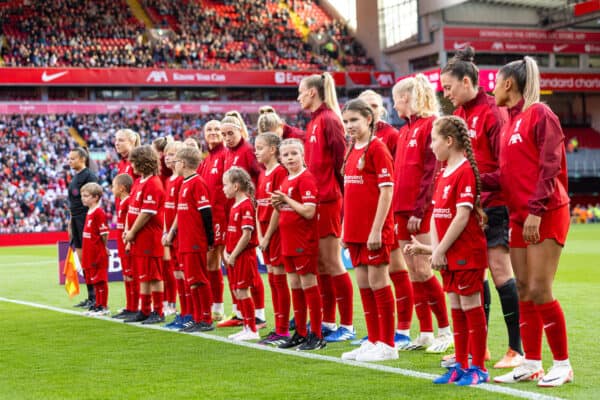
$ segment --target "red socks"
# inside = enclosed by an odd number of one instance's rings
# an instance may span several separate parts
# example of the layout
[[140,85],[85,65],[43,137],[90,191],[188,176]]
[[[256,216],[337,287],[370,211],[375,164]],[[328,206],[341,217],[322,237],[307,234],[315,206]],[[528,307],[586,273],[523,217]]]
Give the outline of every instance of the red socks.
[[379,321],[378,315],[377,304],[372,289],[368,288],[360,288],[359,290],[363,307],[364,314],[367,328],[368,338],[371,343],[375,343],[380,340],[379,329]]
[[289,335],[290,294],[286,274],[277,275],[273,274],[273,285],[277,297],[274,301],[273,305],[276,309],[275,314],[275,330],[277,334],[284,335]]
[[321,295],[323,308],[323,322],[330,323],[335,323],[336,319],[336,303],[335,296],[336,298],[335,290],[332,278],[329,274],[321,274],[317,274],[319,290]]
[[431,310],[428,303],[426,294],[423,282],[412,282],[413,287],[414,299],[414,305],[416,314],[419,321],[421,333],[429,332],[433,332],[433,328]]
[[340,324],[343,325],[349,326],[353,325],[353,286],[349,275],[346,271],[345,273],[331,277],[335,290],[335,299],[337,303],[340,315]]
[[472,365],[479,367],[484,371],[486,371],[484,361],[487,344],[487,329],[485,313],[483,306],[480,306],[463,312],[466,318],[468,329],[469,350],[470,350],[472,357]]
[[551,302],[543,304],[536,304],[535,307],[543,322],[543,326],[549,346],[553,354],[553,359],[557,361],[568,360],[568,345],[566,325],[563,311],[557,299]]
[[252,297],[242,299],[238,299],[237,302],[238,306],[241,308],[241,312],[244,320],[244,325],[254,332],[258,331],[257,330],[255,316],[255,306]]
[[541,360],[542,352],[543,321],[532,301],[519,301],[520,322],[520,326],[523,349],[525,354],[525,358],[529,360]]
[[173,260],[163,260],[163,270],[164,292],[164,296],[165,300],[169,303],[175,303],[177,295],[175,278],[174,277],[172,263],[176,261]]
[[300,336],[307,337],[307,306],[305,298],[304,291],[302,288],[294,288],[291,290],[292,294],[292,302],[293,306],[294,316],[296,327],[296,331]]
[[198,322],[212,323],[211,310],[212,303],[211,298],[211,293],[210,288],[206,285],[200,285],[190,289],[193,306],[193,318],[195,322],[200,323]]
[[264,309],[264,285],[261,277],[259,273],[257,273],[257,276],[251,288],[251,294],[253,301],[253,303],[256,309]]
[[460,363],[462,368],[468,368],[469,337],[468,330],[467,321],[465,313],[462,309],[458,308],[459,309],[451,309],[453,325],[455,350],[456,362]]
[[379,329],[379,340],[392,347],[395,347],[394,338],[395,331],[394,327],[395,323],[394,312],[395,307],[393,293],[390,285],[386,286],[386,287],[373,291],[373,293],[377,306]]
[[106,281],[102,281],[102,282],[97,283],[94,285],[94,289],[96,296],[96,303],[95,305],[100,307],[107,308],[108,290],[108,286]]
[[304,293],[306,301],[309,310],[311,325],[311,330],[318,338],[322,338],[322,304],[318,284],[311,287],[304,289]]
[[163,310],[164,292],[153,291],[152,294],[152,300],[154,308],[153,309],[158,315],[162,316],[163,314]]
[[179,296],[180,306],[180,315],[184,316],[191,314],[190,305],[187,303],[190,298],[186,292],[189,290],[186,288],[185,279],[176,279],[177,291]]
[[390,273],[390,277],[393,283],[395,292],[397,317],[397,329],[402,330],[410,329],[412,318],[414,301],[412,284],[409,277],[408,271],[399,271]]
[[141,304],[141,311],[144,315],[148,316],[151,312],[152,300],[152,295],[150,294],[140,294]]
[[449,326],[448,315],[445,295],[443,289],[435,275],[429,279],[422,283],[427,297],[429,307],[436,317],[439,328],[444,328]]
[[212,271],[208,271],[208,276],[212,293],[213,303],[223,303],[224,282],[222,273],[221,268],[216,269],[218,270]]
[[136,294],[134,291],[136,283],[135,281],[124,281],[126,290],[126,310],[133,312],[137,312],[139,308],[139,293]]

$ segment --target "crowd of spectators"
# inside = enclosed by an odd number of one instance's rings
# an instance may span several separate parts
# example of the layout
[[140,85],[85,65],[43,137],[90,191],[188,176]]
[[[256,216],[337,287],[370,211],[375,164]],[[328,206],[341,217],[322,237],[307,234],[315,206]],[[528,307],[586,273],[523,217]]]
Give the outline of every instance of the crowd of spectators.
[[[117,170],[118,157],[114,149],[114,134],[118,129],[127,127],[139,131],[143,144],[149,144],[158,136],[170,136],[181,140],[193,135],[202,142],[201,128],[209,119],[220,119],[224,116],[220,114],[188,115],[174,114],[162,114],[157,111],[127,111],[123,110],[112,114],[77,115],[73,114],[47,115],[0,115],[0,229],[0,233],[40,232],[65,230],[68,219],[67,188],[73,172],[69,170],[67,159],[69,150],[78,146],[68,129],[75,129],[86,141],[92,158],[90,167],[98,176],[100,184],[105,188],[103,206],[108,215],[112,217],[114,213],[110,183]],[[294,126],[304,127],[307,117],[301,114],[287,119]],[[244,117],[251,134],[254,135],[254,119],[245,113]]]
[[596,205],[590,204],[586,205],[576,204],[571,211],[571,219],[572,223],[580,224],[591,223],[600,223],[600,203],[596,203]]
[[7,44],[1,49],[5,66],[64,67],[160,67],[206,69],[313,69],[330,70],[371,68],[373,64],[362,47],[349,33],[343,23],[334,20],[317,28],[327,39],[323,47],[313,49],[292,22],[287,7],[281,7],[278,0],[247,0],[231,2],[206,2],[167,0],[144,0],[140,2],[154,20],[155,28],[164,29],[162,34],[147,34],[144,25],[134,17],[124,0],[84,2],[77,0],[60,0],[50,3],[40,0],[25,0],[12,7],[3,7],[0,11],[0,21]]

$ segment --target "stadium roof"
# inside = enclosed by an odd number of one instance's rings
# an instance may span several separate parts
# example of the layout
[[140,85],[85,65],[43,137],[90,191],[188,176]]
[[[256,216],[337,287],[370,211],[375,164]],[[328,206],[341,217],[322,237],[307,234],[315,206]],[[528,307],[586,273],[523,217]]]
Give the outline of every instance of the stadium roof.
[[509,5],[514,6],[532,7],[533,8],[550,9],[561,8],[566,6],[570,3],[573,3],[573,1],[563,0],[482,0],[482,2],[488,3]]

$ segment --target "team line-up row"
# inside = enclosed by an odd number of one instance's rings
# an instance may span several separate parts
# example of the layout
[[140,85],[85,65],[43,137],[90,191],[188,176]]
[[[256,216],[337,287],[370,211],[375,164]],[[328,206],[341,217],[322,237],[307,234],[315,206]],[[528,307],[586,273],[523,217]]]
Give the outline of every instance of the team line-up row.
[[[453,116],[439,116],[436,94],[424,75],[403,79],[393,87],[394,108],[407,123],[398,131],[382,120],[382,99],[370,90],[339,108],[330,74],[308,76],[300,82],[298,102],[313,114],[305,132],[286,126],[271,109],[261,110],[254,147],[248,143],[243,121],[234,113],[204,125],[208,153],[204,159],[195,142],[155,141],[152,146],[140,146],[138,134],[126,128],[117,132],[115,146],[122,159],[112,187],[116,200],[119,255],[122,259],[127,305],[115,318],[147,324],[164,322],[165,311],[173,311],[178,296],[181,311],[167,327],[190,332],[209,331],[219,327],[241,326],[242,330],[229,336],[234,340],[259,340],[262,344],[307,351],[318,350],[333,342],[353,340],[359,347],[342,355],[343,359],[372,362],[398,359],[398,350],[422,350],[441,354],[454,347],[455,354],[445,356],[441,364],[448,370],[433,382],[439,384],[473,385],[489,381],[487,341],[490,296],[487,269],[498,292],[507,329],[508,351],[493,367],[515,369],[494,379],[498,384],[536,380],[539,386],[559,386],[574,379],[568,355],[566,326],[562,308],[552,293],[552,284],[569,225],[564,137],[556,115],[539,101],[539,74],[535,61],[528,57],[505,65],[498,75],[493,97],[477,87],[478,72],[471,48],[458,53],[442,71],[443,92],[456,108]],[[68,157],[76,174],[69,191],[73,203],[79,193],[84,215],[72,215],[70,226],[74,247],[82,249],[81,260],[91,297],[82,303],[92,315],[107,315],[107,225],[99,201],[103,193],[85,166],[87,154],[76,148]],[[340,246],[347,248],[355,271],[368,334],[357,341],[353,321],[353,285],[340,259]],[[261,249],[267,267],[274,312],[274,331],[261,339],[257,330],[265,326],[264,287],[257,268],[256,249]],[[224,320],[222,262],[226,267],[234,307],[232,317]],[[554,358],[552,367],[544,374],[541,356],[544,331]],[[413,308],[418,318],[420,333],[414,340],[410,336]],[[434,336],[432,313],[436,318],[439,332]],[[441,285],[433,270],[441,271]],[[450,303],[452,328],[446,308]],[[341,317],[336,324],[336,307]]]

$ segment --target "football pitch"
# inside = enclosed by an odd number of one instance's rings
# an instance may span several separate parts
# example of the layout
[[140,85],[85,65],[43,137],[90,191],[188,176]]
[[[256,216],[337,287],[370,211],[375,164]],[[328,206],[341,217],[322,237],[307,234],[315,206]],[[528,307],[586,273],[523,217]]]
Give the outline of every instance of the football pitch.
[[[225,338],[238,328],[219,329],[208,334],[182,334],[154,327],[144,328],[98,318],[85,317],[73,305],[84,297],[69,299],[63,287],[58,284],[56,246],[0,248],[0,399],[167,399],[190,398],[223,399],[503,399],[515,398],[536,399],[599,399],[600,346],[596,341],[600,326],[598,315],[600,299],[600,225],[572,225],[555,283],[555,294],[564,308],[569,334],[570,357],[575,373],[575,382],[556,389],[540,389],[533,383],[504,386],[489,384],[473,388],[432,385],[431,379],[443,371],[439,366],[440,355],[401,351],[399,360],[370,364],[340,361],[341,353],[353,347],[348,343],[333,343],[323,350],[305,355],[295,351],[283,351],[252,344],[236,344]],[[488,341],[493,360],[488,363],[492,377],[506,371],[490,369],[507,349],[505,329],[496,292],[492,290],[493,297]],[[110,283],[109,306],[114,313],[124,304],[124,291],[122,282]],[[359,337],[366,333],[358,292],[355,286],[355,325]],[[265,278],[268,320],[271,326],[260,333],[265,334],[272,325],[269,288]],[[544,368],[550,368],[551,356],[544,341]],[[413,335],[418,331],[414,316]]]

